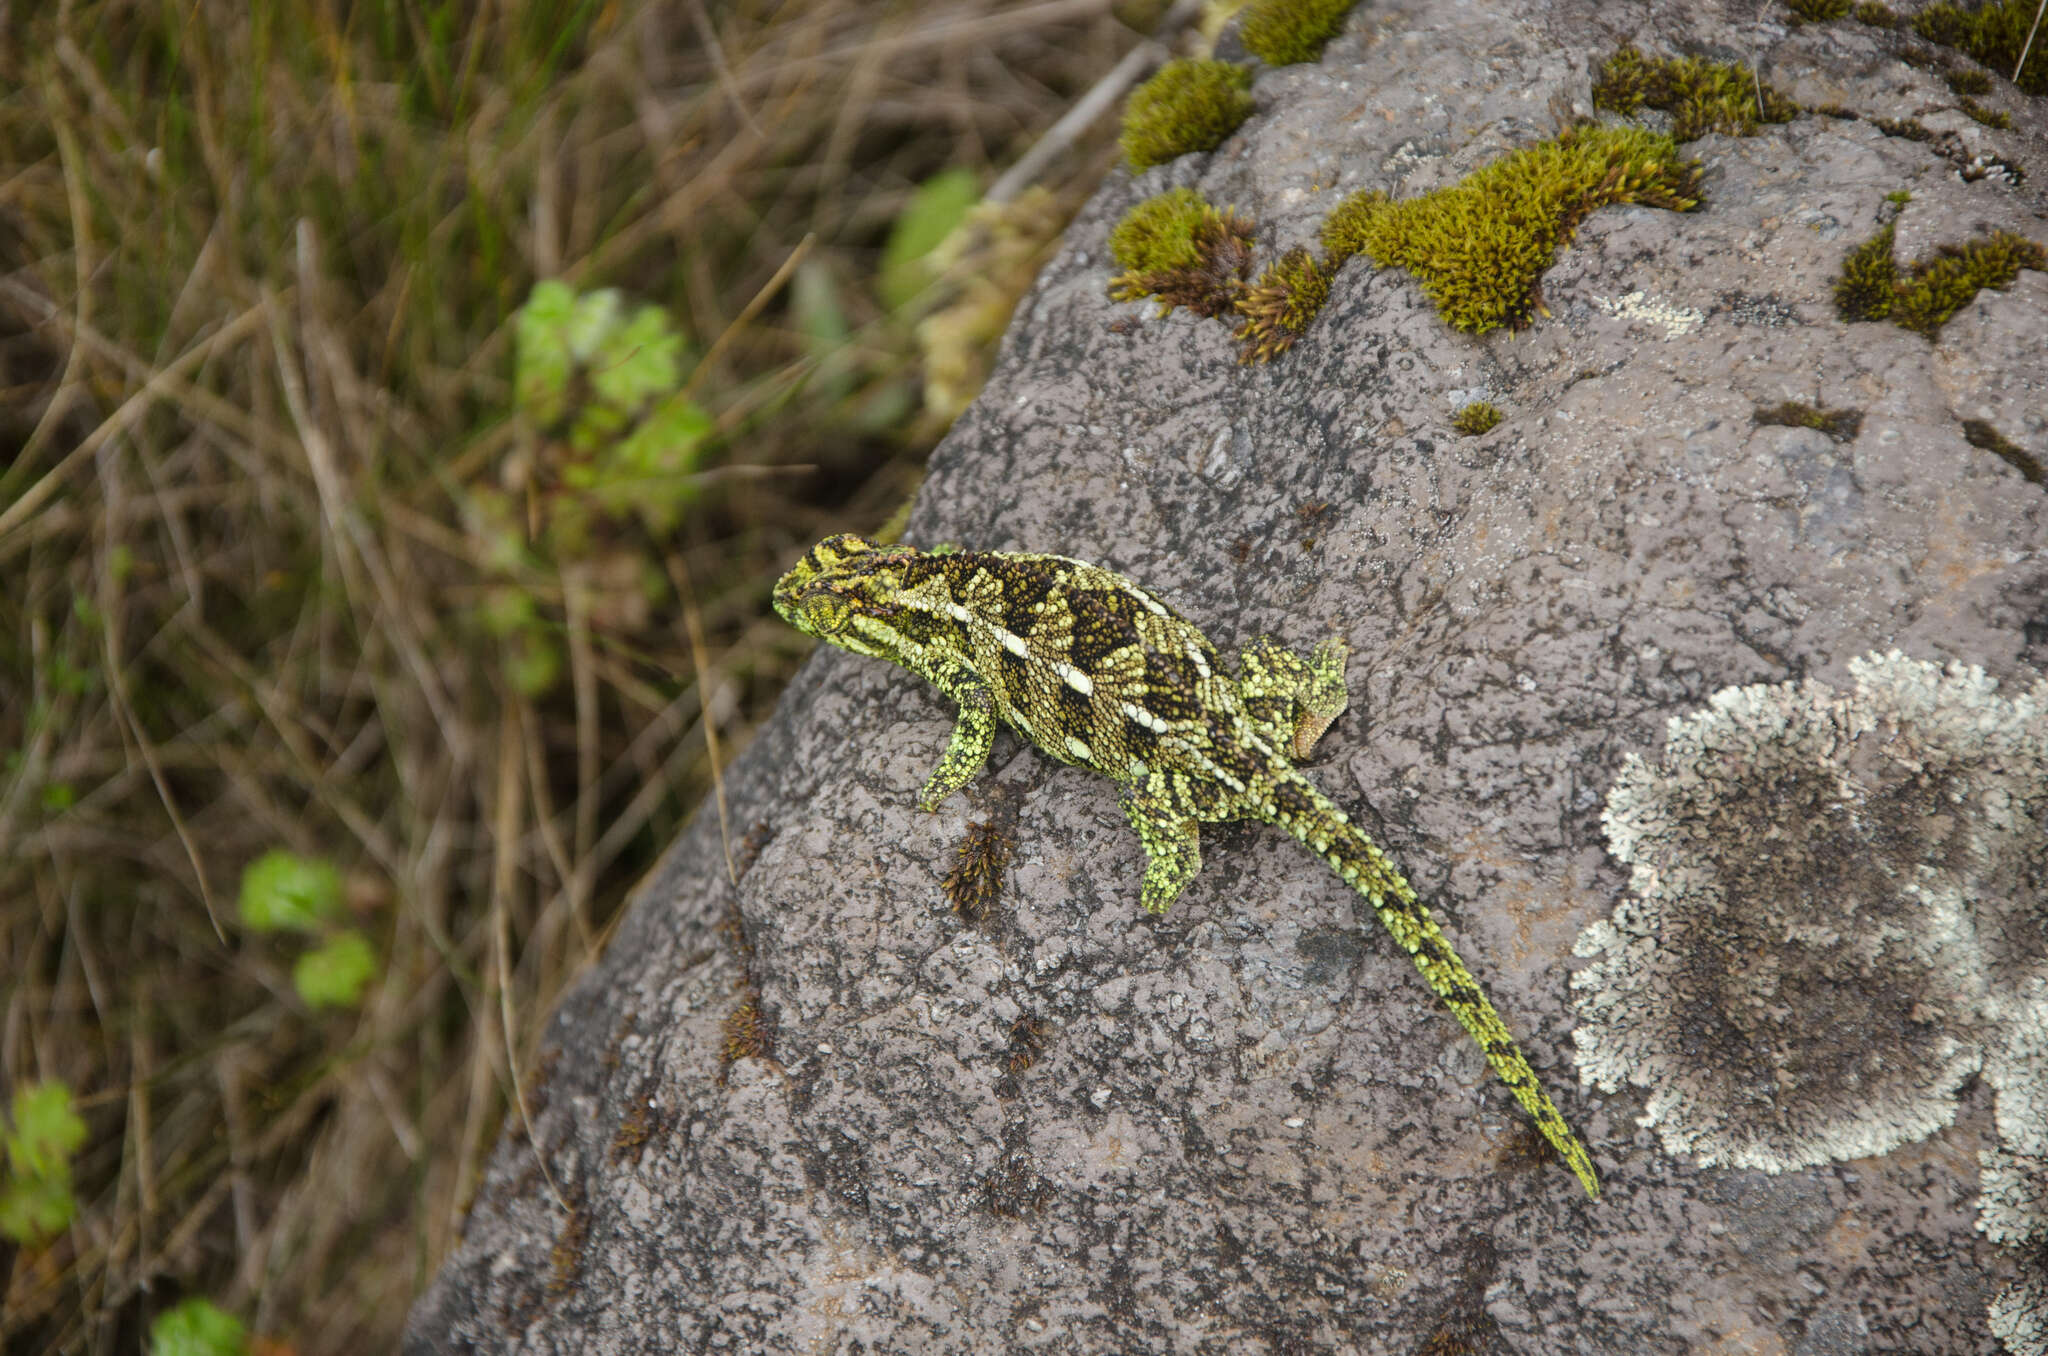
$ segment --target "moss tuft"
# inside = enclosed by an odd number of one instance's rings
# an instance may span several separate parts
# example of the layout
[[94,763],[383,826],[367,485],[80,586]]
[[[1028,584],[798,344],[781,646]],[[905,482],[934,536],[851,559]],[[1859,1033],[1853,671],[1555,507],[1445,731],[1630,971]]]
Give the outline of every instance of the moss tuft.
[[1958,103],[1961,110],[1980,123],[1992,128],[2002,130],[2009,129],[2013,123],[2010,115],[2002,111],[1988,108],[1969,97],[1962,97]]
[[[2016,70],[2038,11],[2038,0],[2001,0],[1971,10],[1951,3],[1934,3],[1915,16],[1911,27],[1918,36],[1962,52],[2002,75]],[[2034,95],[2048,94],[2048,45],[2036,41],[2014,82],[2022,92]]]
[[1974,68],[1959,67],[1944,70],[1944,78],[1951,91],[1959,95],[1974,96],[1990,92],[1994,83],[1984,71]]
[[1899,21],[1899,16],[1887,6],[1874,0],[1865,0],[1854,7],[1853,16],[1857,21],[1868,26],[1886,28],[1897,28]]
[[1183,59],[1170,61],[1134,91],[1127,102],[1120,145],[1132,170],[1142,170],[1187,153],[1214,149],[1248,117],[1253,108],[1250,70],[1224,61]]
[[1111,297],[1122,302],[1154,297],[1161,302],[1162,316],[1181,306],[1209,318],[1233,312],[1250,270],[1255,226],[1227,209],[1217,210],[1196,192],[1184,188],[1157,195],[1132,208],[1109,236],[1112,257],[1124,271],[1111,282]]
[[1892,251],[1895,227],[1887,224],[1874,236],[1852,250],[1844,260],[1842,271],[1834,284],[1833,293],[1840,319],[1851,322],[1880,320],[1888,317],[1894,304],[1897,273]]
[[1787,0],[1787,6],[1798,18],[1813,22],[1826,22],[1840,19],[1850,14],[1853,0]]
[[1919,142],[1931,142],[1934,138],[1933,132],[1914,119],[1873,118],[1868,121],[1887,137],[1901,138]]
[[1540,304],[1539,279],[1585,216],[1605,205],[1635,203],[1682,211],[1696,206],[1700,166],[1679,156],[1673,139],[1635,126],[1571,128],[1553,140],[1505,156],[1453,185],[1398,203],[1376,193],[1354,194],[1326,219],[1322,238],[1333,260],[1361,252],[1382,266],[1404,268],[1413,273],[1448,324],[1474,333],[1524,324]]
[[1980,420],[1965,420],[1962,427],[1965,440],[1972,446],[1994,453],[2021,473],[2032,484],[2048,486],[2048,474],[2040,460],[2007,438],[1988,422]]
[[1317,259],[1303,248],[1292,249],[1267,268],[1258,281],[1236,303],[1236,310],[1246,317],[1234,334],[1241,342],[1240,363],[1266,362],[1291,347],[1328,300],[1335,265]]
[[2008,288],[2022,269],[2048,270],[2048,253],[2038,243],[2002,230],[1958,245],[1943,246],[1930,258],[1917,262],[1901,274],[1892,254],[1894,231],[1889,225],[1849,253],[1833,290],[1839,315],[1846,321],[1888,320],[1933,340],[1947,320],[1984,288]]
[[1739,136],[1753,135],[1761,124],[1787,122],[1800,112],[1800,105],[1771,86],[1761,84],[1749,70],[1734,64],[1709,62],[1701,58],[1650,58],[1625,43],[1602,66],[1593,84],[1594,107],[1628,116],[1647,106],[1673,115],[1672,135],[1679,142],[1691,141],[1714,131]]
[[1761,407],[1754,411],[1753,420],[1757,425],[1803,427],[1819,430],[1835,441],[1844,442],[1853,441],[1859,431],[1864,413],[1858,409],[1832,409],[1794,401],[1787,401],[1771,407]]
[[1462,436],[1480,436],[1490,431],[1502,421],[1503,415],[1497,407],[1488,402],[1481,401],[1468,404],[1457,410],[1451,421],[1452,428]]
[[1353,7],[1356,0],[1253,0],[1244,10],[1239,36],[1245,48],[1270,66],[1281,66],[1318,60],[1326,43],[1340,31],[1345,17]]

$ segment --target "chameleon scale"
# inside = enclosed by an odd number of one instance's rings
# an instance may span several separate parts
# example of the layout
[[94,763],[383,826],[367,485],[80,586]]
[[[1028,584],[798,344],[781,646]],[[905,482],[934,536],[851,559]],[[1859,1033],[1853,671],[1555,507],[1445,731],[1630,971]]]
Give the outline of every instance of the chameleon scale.
[[934,684],[959,706],[958,720],[942,759],[921,793],[920,806],[933,810],[984,767],[998,722],[1008,724],[1051,757],[1098,770],[1121,784],[1120,804],[1148,854],[1141,896],[1145,909],[1162,914],[1200,870],[1199,824],[1244,819],[1274,823],[1316,852],[1364,898],[1594,1198],[1599,1182],[1586,1148],[1565,1122],[1475,978],[1389,857],[1294,767],[1346,706],[1343,642],[1328,639],[1306,658],[1263,636],[1241,650],[1238,676],[1224,673],[1217,650],[1197,628],[1146,589],[1101,567],[1055,555],[921,550],[845,534],[818,543],[776,584],[772,603],[796,628],[849,651],[894,662]]

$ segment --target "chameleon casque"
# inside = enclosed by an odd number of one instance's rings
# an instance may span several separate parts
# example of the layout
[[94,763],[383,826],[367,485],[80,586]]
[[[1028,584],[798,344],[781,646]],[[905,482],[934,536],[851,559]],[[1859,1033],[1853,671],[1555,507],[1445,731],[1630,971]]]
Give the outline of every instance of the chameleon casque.
[[984,767],[999,720],[1059,761],[1093,767],[1121,784],[1121,806],[1148,854],[1141,903],[1162,914],[1200,870],[1199,824],[1247,819],[1274,823],[1315,851],[1364,898],[1593,1197],[1599,1182],[1586,1148],[1565,1122],[1477,981],[1389,857],[1294,767],[1347,705],[1344,643],[1331,637],[1306,659],[1263,636],[1241,650],[1239,677],[1225,674],[1217,650],[1198,629],[1148,590],[1104,568],[1056,555],[918,549],[844,534],[819,542],[775,586],[772,605],[794,627],[844,649],[896,663],[931,682],[959,706],[958,724],[918,803],[932,811]]

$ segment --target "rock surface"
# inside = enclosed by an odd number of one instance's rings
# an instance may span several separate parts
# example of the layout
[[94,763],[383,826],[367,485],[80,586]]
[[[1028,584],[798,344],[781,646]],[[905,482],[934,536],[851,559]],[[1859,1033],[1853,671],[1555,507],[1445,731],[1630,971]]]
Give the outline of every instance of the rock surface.
[[[1629,876],[1602,848],[1600,802],[1627,752],[1656,756],[1666,722],[1725,686],[1811,677],[1846,687],[1848,660],[1876,650],[1972,663],[2020,686],[2048,664],[2048,492],[1961,432],[1976,419],[2048,462],[2048,274],[1977,296],[1933,342],[1886,324],[1838,322],[1829,295],[1842,256],[1895,213],[1902,261],[1986,227],[2048,240],[2048,112],[2001,81],[1984,102],[2015,115],[2004,133],[1964,118],[1919,41],[1845,22],[1786,29],[1780,9],[1440,2],[1360,7],[1319,64],[1262,72],[1254,118],[1217,151],[1106,184],[1020,310],[994,380],[936,454],[908,539],[1077,554],[1144,580],[1228,647],[1270,630],[1302,649],[1334,629],[1351,642],[1353,703],[1310,774],[1374,832],[1436,909],[1602,1167],[1607,1194],[1589,1203],[1359,901],[1303,848],[1272,829],[1207,831],[1204,874],[1164,920],[1137,909],[1142,856],[1107,783],[1000,737],[986,778],[930,816],[913,802],[951,727],[945,702],[900,670],[832,650],[814,659],[727,783],[739,884],[728,884],[716,815],[699,816],[554,1022],[533,1124],[563,1208],[518,1130],[501,1141],[462,1243],[411,1316],[409,1351],[1363,1351],[1672,1352],[1996,1352],[1984,1309],[2021,1264],[1972,1228],[1989,1095],[1968,1090],[1956,1125],[1886,1156],[1768,1176],[1674,1160],[1637,1121],[1642,1096],[1582,1089],[1570,1058],[1572,939],[1625,895]],[[1142,196],[1186,183],[1258,220],[1260,261],[1313,241],[1322,215],[1356,187],[1413,196],[1590,113],[1589,71],[1619,41],[1746,61],[1799,101],[1921,121],[2037,176],[1963,182],[1945,149],[1825,116],[1690,145],[1707,170],[1699,210],[1603,209],[1544,280],[1547,318],[1475,339],[1444,327],[1409,276],[1350,260],[1305,338],[1269,366],[1241,367],[1225,325],[1108,301],[1107,228]],[[940,892],[972,821],[995,819],[1018,844],[991,918],[968,926]],[[1853,441],[1752,420],[1784,400],[1864,411]],[[726,1017],[754,992],[773,1050],[722,1069]],[[1483,398],[1508,416],[1481,438],[1453,435],[1450,414]]]

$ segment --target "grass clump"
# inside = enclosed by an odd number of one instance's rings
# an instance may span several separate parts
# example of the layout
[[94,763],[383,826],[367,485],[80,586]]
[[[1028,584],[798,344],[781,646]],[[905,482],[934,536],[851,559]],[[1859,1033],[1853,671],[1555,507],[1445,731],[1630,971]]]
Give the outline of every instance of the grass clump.
[[1759,85],[1750,71],[1735,64],[1710,62],[1702,58],[1648,58],[1632,45],[1623,44],[1603,64],[1593,84],[1594,107],[1628,116],[1647,106],[1673,116],[1672,136],[1681,143],[1715,132],[1739,136],[1752,136],[1760,125],[1789,121],[1801,111],[1798,104],[1769,85]]
[[1480,401],[1467,404],[1456,411],[1451,420],[1451,427],[1463,436],[1481,436],[1500,424],[1504,416],[1496,406],[1489,402]]
[[1852,0],[1787,0],[1787,7],[1800,19],[1812,22],[1826,22],[1840,19],[1848,15],[1852,7]]
[[1696,206],[1700,166],[1681,157],[1672,138],[1637,127],[1584,126],[1567,130],[1552,141],[1512,153],[1451,185],[1399,203],[1371,191],[1351,196],[1325,222],[1321,238],[1334,261],[1362,253],[1383,267],[1402,267],[1413,273],[1447,324],[1474,333],[1524,324],[1540,304],[1540,278],[1586,216],[1605,205],[1634,203],[1682,211]]
[[1157,298],[1162,316],[1181,306],[1208,319],[1231,313],[1242,295],[1251,265],[1255,226],[1227,209],[1216,209],[1192,189],[1180,188],[1154,196],[1132,208],[1111,232],[1109,246],[1113,259],[1123,271],[1111,282],[1111,297],[1121,302]]
[[1840,317],[1850,322],[1886,319],[1933,340],[1950,317],[1986,287],[2000,289],[2010,286],[2022,269],[2048,270],[2048,253],[2038,243],[2002,230],[1962,244],[1941,246],[1934,255],[1901,271],[1893,256],[1894,227],[1888,225],[1847,255],[1833,291]]
[[1761,407],[1754,411],[1753,422],[1760,426],[1781,426],[1813,428],[1840,442],[1853,441],[1861,427],[1863,411],[1855,409],[1833,409],[1795,401],[1786,401],[1774,406]]
[[1920,11],[1912,20],[1912,31],[1919,36],[1962,52],[2000,75],[2008,76],[2021,91],[2033,95],[2048,94],[2048,45],[2036,40],[2023,66],[2016,70],[2038,12],[2038,0],[2000,0],[1972,9],[1943,1]]
[[1313,257],[1306,249],[1294,248],[1267,268],[1256,283],[1236,302],[1236,309],[1246,318],[1234,333],[1241,344],[1240,363],[1265,362],[1289,349],[1327,302],[1336,266]]
[[1168,62],[1131,94],[1125,111],[1120,144],[1131,169],[1137,172],[1192,152],[1213,150],[1253,112],[1249,69],[1217,60],[1180,59]]
[[1896,28],[1900,20],[1896,12],[1876,0],[1864,0],[1854,6],[1853,16],[1857,21],[1868,26],[1883,28]]
[[1986,420],[1965,420],[1962,426],[1965,439],[1970,445],[1993,453],[2018,470],[2026,480],[2037,485],[2048,485],[2048,471],[2037,458],[2006,437]]
[[1252,0],[1243,12],[1239,36],[1245,48],[1270,66],[1280,66],[1317,61],[1329,40],[1337,34],[1356,0]]

